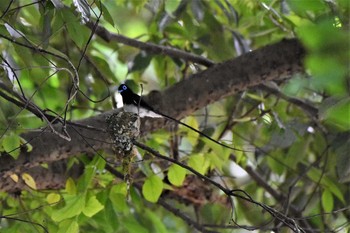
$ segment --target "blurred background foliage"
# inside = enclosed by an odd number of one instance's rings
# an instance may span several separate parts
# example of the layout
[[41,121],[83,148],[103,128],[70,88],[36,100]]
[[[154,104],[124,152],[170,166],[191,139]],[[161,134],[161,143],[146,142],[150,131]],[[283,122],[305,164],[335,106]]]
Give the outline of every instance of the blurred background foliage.
[[[205,57],[215,62],[221,62],[287,38],[298,38],[309,52],[304,62],[306,73],[274,86],[281,95],[276,95],[260,88],[252,88],[201,109],[183,120],[216,138],[226,140],[246,152],[236,152],[232,160],[232,152],[202,140],[194,133],[180,127],[181,137],[178,149],[181,160],[202,174],[206,174],[230,187],[243,189],[255,200],[272,206],[288,215],[288,205],[296,206],[300,213],[299,218],[306,218],[312,228],[322,232],[333,230],[345,233],[349,228],[350,172],[349,151],[350,139],[349,56],[350,52],[349,25],[350,6],[348,0],[175,0],[122,0],[86,1],[82,0],[20,1],[2,0],[0,7],[0,46],[2,65],[0,71],[2,89],[7,86],[11,97],[18,98],[14,93],[22,93],[42,109],[62,115],[66,112],[69,120],[77,120],[98,114],[112,108],[111,89],[127,79],[137,89],[142,82],[145,94],[154,89],[162,90],[207,67],[164,54],[154,54],[114,41],[106,42],[85,24],[97,21],[110,32],[154,44],[174,47],[187,52]],[[153,202],[172,185],[186,186],[191,173],[173,165],[167,169],[146,157],[133,165],[137,171],[145,175],[136,182],[143,182],[142,192],[132,187],[128,201],[126,184],[104,170],[106,164],[97,155],[91,162],[84,155],[71,159],[70,163],[83,162],[86,171],[78,180],[68,179],[64,190],[24,191],[19,198],[5,193],[0,194],[2,204],[0,210],[2,216],[13,214],[19,218],[42,224],[51,232],[194,232],[190,225]],[[267,223],[273,218],[258,207],[237,199],[232,207],[224,201],[207,200],[198,204],[184,204],[170,198],[169,203],[203,224],[235,226],[230,220],[246,226],[256,226],[256,232],[262,232],[270,227]],[[19,153],[19,145],[24,143],[19,134],[45,126],[44,122],[5,99],[0,98],[0,117],[1,127],[0,150],[9,152],[15,159]],[[147,136],[145,143],[156,150],[171,157],[169,148],[174,135],[164,130]],[[0,222],[1,232],[45,232],[38,225],[3,218]],[[283,202],[272,197],[261,184],[247,174],[246,169],[254,169],[271,188],[287,197]],[[69,101],[74,73],[79,73],[79,92],[73,102]],[[318,115],[310,115],[308,111],[291,102],[290,98],[298,99],[318,110]],[[213,229],[220,232],[246,232],[242,229],[226,229],[218,227]],[[224,195],[217,190],[216,196],[224,199]],[[168,182],[164,180],[167,172]]]

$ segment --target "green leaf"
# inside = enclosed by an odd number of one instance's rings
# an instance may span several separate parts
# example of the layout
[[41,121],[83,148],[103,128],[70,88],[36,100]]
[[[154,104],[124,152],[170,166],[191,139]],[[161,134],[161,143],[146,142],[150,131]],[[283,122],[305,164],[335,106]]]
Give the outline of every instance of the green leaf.
[[109,197],[112,203],[114,210],[118,212],[124,212],[128,211],[128,205],[126,201],[126,197],[123,195],[119,193],[112,195],[112,192],[111,195]]
[[112,78],[114,74],[111,70],[110,66],[109,65],[105,59],[98,56],[91,55],[91,58],[90,58],[94,64],[98,69],[104,77]]
[[77,18],[71,11],[67,10],[61,10],[59,11],[63,22],[65,22],[65,23],[68,33],[70,37],[79,47],[83,47],[87,39],[88,33],[87,29],[82,26]]
[[344,197],[342,192],[333,180],[325,175],[322,176],[321,172],[321,171],[315,168],[311,168],[309,172],[307,173],[308,177],[314,181],[316,183],[318,183],[320,179],[321,175],[322,177],[321,181],[321,185],[323,185],[326,189],[331,191],[344,205],[345,203]]
[[309,24],[298,27],[297,32],[301,40],[307,49],[309,50],[308,55],[305,60],[305,65],[313,77],[311,80],[313,85],[322,90],[323,89],[332,94],[338,95],[347,93],[346,84],[346,76],[348,68],[348,58],[349,54],[348,37],[347,33],[334,25],[334,19],[328,18],[320,20],[319,24]]
[[113,204],[109,201],[108,200],[105,204],[105,208],[104,211],[101,212],[96,215],[96,216],[100,216],[102,221],[96,220],[103,224],[102,227],[105,230],[101,232],[116,232],[120,224],[120,220],[116,217],[116,213],[114,210]]
[[336,127],[338,129],[342,131],[346,131],[350,130],[350,98],[346,98],[336,103],[328,109],[326,111],[324,115],[324,118],[326,123]]
[[162,192],[163,188],[163,183],[161,179],[156,175],[151,175],[153,176],[148,177],[145,182],[142,188],[142,194],[144,195],[145,199],[151,202],[156,203],[158,200]]
[[31,152],[33,150],[33,146],[27,141],[25,139],[21,137],[20,140],[20,144],[24,146],[25,146],[27,152]]
[[186,170],[178,165],[177,164],[173,164],[169,167],[168,174],[168,178],[171,184],[175,185],[176,186],[181,186],[185,178],[186,174]]
[[339,178],[339,182],[343,183],[350,182],[350,164],[349,153],[350,137],[350,133],[349,131],[337,135],[335,139],[335,143],[332,143],[332,147],[335,152],[336,156],[336,166],[337,174]]
[[145,209],[146,216],[150,219],[155,230],[154,231],[154,232],[161,233],[165,233],[169,232],[164,222],[162,217],[161,217],[156,213],[152,211],[149,209]]
[[11,155],[14,159],[17,159],[20,153],[20,148],[19,150],[20,145],[20,141],[21,141],[19,136],[13,133],[9,133],[11,134],[7,135],[3,138],[2,145],[5,151]]
[[119,183],[113,186],[110,191],[109,198],[113,205],[113,207],[115,210],[119,212],[123,212],[128,210],[128,206],[126,200],[127,190],[127,186],[125,182],[121,183]]
[[204,175],[207,171],[209,167],[210,163],[203,157],[205,156],[199,155],[191,155],[188,161],[188,165],[201,174],[203,174]]
[[86,190],[90,185],[94,177],[96,172],[96,168],[95,163],[96,165],[96,159],[94,159],[89,165],[85,166],[84,174],[79,180],[77,185],[77,189],[82,192]]
[[181,1],[179,0],[173,0],[171,1],[165,1],[165,10],[168,14],[172,14],[177,8],[179,5]]
[[[196,145],[197,142],[199,137],[199,134],[191,129],[187,128],[189,127],[183,126],[181,124],[181,130],[187,132],[187,136],[186,138],[193,146]],[[197,119],[195,117],[189,116],[190,117],[186,117],[186,118],[183,122],[188,125],[192,127],[193,128],[198,130],[198,126],[199,127]]]
[[281,163],[278,161],[283,161],[283,159],[279,154],[275,153],[271,153],[266,159],[267,159],[268,166],[269,166],[271,170],[279,175],[282,175],[285,170],[285,166]]
[[81,213],[85,206],[85,195],[78,195],[70,196],[72,195],[68,195],[64,198],[66,203],[64,207],[56,211],[55,210],[51,216],[51,217],[54,221],[59,222],[65,219],[67,219],[78,215]]
[[150,232],[137,221],[136,222],[135,218],[127,218],[123,220],[123,225],[127,230],[126,232],[148,233]]
[[265,101],[265,100],[264,96],[258,95],[259,94],[249,93],[245,94],[248,95],[246,96],[253,100],[257,100],[256,101],[264,103]]
[[222,219],[226,218],[224,217],[230,215],[229,210],[229,209],[219,204],[215,203],[211,204],[206,204],[200,208],[200,216],[203,220],[205,222],[208,224],[221,224]]
[[23,173],[22,175],[22,179],[23,179],[26,185],[35,190],[37,189],[36,183],[33,177],[28,173]]
[[223,157],[216,153],[210,152],[206,154],[206,158],[210,161],[210,168],[213,169],[217,169],[222,172],[222,170],[223,166],[227,164],[227,159],[223,159]]
[[308,12],[310,15],[310,12],[318,12],[325,9],[326,7],[325,3],[323,1],[319,0],[287,0],[288,5],[289,5],[294,12],[302,16],[307,16]]
[[58,233],[78,233],[79,231],[79,226],[76,220],[72,219],[68,219],[68,220],[63,221],[59,224],[59,228]]
[[319,54],[312,54],[307,57],[305,61],[306,65],[310,70],[313,76],[312,82],[316,88],[322,90],[324,89],[330,93],[339,95],[340,94],[345,94],[347,90],[344,85],[347,69],[347,68],[340,63],[334,58],[327,55],[323,56]]
[[130,196],[133,203],[136,209],[137,208],[139,210],[143,208],[144,208],[144,200],[143,196],[136,188],[132,187],[130,189]]
[[96,196],[91,196],[86,203],[84,210],[83,208],[83,212],[87,217],[91,217],[103,209],[105,207],[97,200]]
[[147,54],[147,53],[143,51],[136,55],[136,56],[133,61],[131,67],[129,69],[129,73],[137,71],[142,71],[146,69],[149,65],[151,61],[153,56]]
[[125,196],[126,198],[127,192],[127,184],[124,182],[120,182],[122,183],[119,183],[113,186],[111,190],[111,193],[115,194],[119,193],[117,194],[121,194]]
[[308,140],[297,140],[296,142],[289,147],[288,152],[283,161],[284,161],[285,164],[288,164],[288,166],[294,169],[296,169],[298,163],[302,161],[305,158],[307,154],[305,150],[309,145],[309,144]]
[[104,4],[101,3],[103,2],[100,2],[96,5],[100,8],[101,5],[102,9],[100,9],[102,13],[104,19],[113,26],[115,26],[113,18],[107,8]]
[[328,190],[327,189],[323,191],[322,196],[322,205],[325,211],[327,212],[331,212],[333,209],[334,201],[332,193]]
[[69,177],[66,182],[66,184],[65,189],[67,193],[71,195],[75,195],[77,193],[77,189],[74,181],[71,177]]
[[46,198],[47,202],[51,205],[52,204],[54,204],[60,201],[61,197],[58,193],[50,193]]
[[[223,146],[216,143],[212,141],[207,138],[203,137],[201,137],[201,139],[205,144],[207,146],[211,149],[212,149],[214,154],[216,154],[216,156],[222,160],[226,161],[227,160],[229,156],[232,151],[230,151],[230,149],[223,147]],[[233,145],[229,145],[233,147],[235,146]],[[222,144],[225,144],[223,141]]]

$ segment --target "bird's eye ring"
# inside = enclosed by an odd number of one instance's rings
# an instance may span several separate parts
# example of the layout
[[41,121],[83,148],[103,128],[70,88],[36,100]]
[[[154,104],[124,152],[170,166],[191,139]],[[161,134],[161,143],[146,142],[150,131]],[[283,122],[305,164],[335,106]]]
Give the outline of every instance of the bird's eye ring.
[[122,89],[125,90],[127,90],[127,86],[125,85],[123,85]]

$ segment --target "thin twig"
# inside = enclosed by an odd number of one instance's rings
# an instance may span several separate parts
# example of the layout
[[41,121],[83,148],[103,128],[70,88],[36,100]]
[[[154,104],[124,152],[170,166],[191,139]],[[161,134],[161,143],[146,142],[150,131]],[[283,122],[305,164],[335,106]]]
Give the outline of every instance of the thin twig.
[[234,190],[226,189],[225,187],[206,176],[201,174],[197,171],[191,167],[176,160],[165,156],[161,154],[155,150],[145,145],[134,140],[133,144],[142,149],[147,151],[153,155],[164,160],[171,162],[178,165],[183,168],[191,172],[200,178],[207,182],[208,182],[218,188],[228,196],[232,196],[247,201],[260,207],[269,213],[273,217],[277,219],[285,225],[289,227],[292,231],[297,232],[305,232],[296,222],[294,219],[289,217],[269,206],[259,202],[255,201],[248,193],[243,190],[239,189],[232,189]]

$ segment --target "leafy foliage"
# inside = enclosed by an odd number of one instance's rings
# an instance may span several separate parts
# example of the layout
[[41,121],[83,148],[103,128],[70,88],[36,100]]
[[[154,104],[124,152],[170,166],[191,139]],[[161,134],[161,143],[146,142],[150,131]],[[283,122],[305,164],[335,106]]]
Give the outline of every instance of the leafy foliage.
[[[349,147],[350,113],[349,80],[349,5],[347,0],[331,1],[316,0],[256,1],[226,0],[201,1],[197,0],[145,1],[87,1],[83,0],[19,1],[3,0],[0,6],[0,48],[1,52],[0,87],[1,156],[9,155],[16,160],[21,153],[32,151],[32,145],[21,137],[22,133],[49,127],[51,120],[26,110],[32,108],[72,121],[97,115],[112,108],[111,93],[112,88],[127,79],[136,86],[143,82],[145,90],[164,89],[197,72],[206,69],[206,65],[173,55],[166,49],[160,54],[155,52],[155,45],[170,46],[213,62],[221,62],[287,38],[296,37],[302,42],[308,52],[304,62],[306,75],[297,75],[285,82],[249,89],[201,109],[183,121],[214,137],[234,145],[240,150],[234,152],[219,146],[181,127],[177,133],[162,130],[140,140],[170,160],[150,158],[150,151],[140,150],[132,164],[132,183],[125,182],[121,168],[108,163],[112,157],[111,151],[98,151],[94,154],[83,154],[67,159],[65,175],[74,170],[76,164],[82,164],[85,171],[78,177],[70,176],[59,186],[44,190],[29,173],[10,174],[15,185],[21,177],[28,188],[19,196],[1,192],[0,232],[194,232],[192,227],[202,231],[231,232],[236,228],[264,232],[286,227],[293,218],[303,229],[349,231],[350,172]],[[97,31],[97,23],[110,32],[137,40],[111,37],[107,39]],[[218,185],[233,191],[226,194]],[[285,222],[274,226],[274,219]],[[48,168],[50,164],[42,164],[42,168]]]

